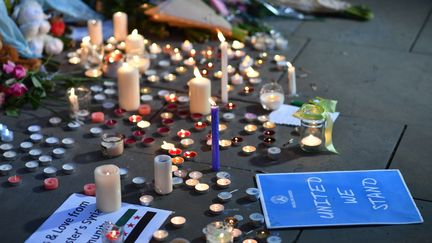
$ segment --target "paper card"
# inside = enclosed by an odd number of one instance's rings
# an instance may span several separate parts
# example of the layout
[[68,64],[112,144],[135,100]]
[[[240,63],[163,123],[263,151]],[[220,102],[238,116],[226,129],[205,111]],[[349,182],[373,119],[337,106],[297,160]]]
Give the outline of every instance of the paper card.
[[26,241],[27,243],[40,242],[46,243],[51,242],[73,243],[78,242],[102,242],[102,226],[104,222],[109,221],[124,226],[125,243],[130,242],[150,242],[153,232],[159,229],[160,227],[172,212],[138,205],[123,203],[120,209],[115,212],[109,213],[103,213],[96,209],[96,198],[79,194],[72,194],[39,228],[36,232],[31,235]]
[[[300,108],[296,106],[289,105],[283,104],[279,109],[274,111],[270,113],[269,118],[269,120],[277,124],[289,125],[294,126],[300,126],[300,119],[294,117],[293,114]],[[339,115],[339,112],[333,112],[335,113],[330,113],[331,119],[332,117],[333,122],[336,120]]]
[[358,225],[383,224],[403,224],[422,223],[423,219],[401,175],[399,170],[371,170],[369,171],[352,171],[296,173],[260,174],[256,176],[258,187],[261,194],[260,198],[267,227],[271,229],[278,228],[323,226]]

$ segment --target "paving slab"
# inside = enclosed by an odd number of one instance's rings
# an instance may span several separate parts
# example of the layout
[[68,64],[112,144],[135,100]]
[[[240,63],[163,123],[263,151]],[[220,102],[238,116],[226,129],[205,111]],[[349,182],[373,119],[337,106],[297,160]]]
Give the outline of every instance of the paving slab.
[[429,176],[432,174],[432,168],[430,165],[430,149],[432,145],[432,133],[429,132],[432,127],[428,125],[409,125],[406,130],[396,152],[390,167],[396,169],[400,170],[413,196],[413,197],[432,201],[432,191],[430,190],[432,183]]
[[[311,98],[318,96],[338,100],[337,110],[347,116],[353,116],[379,120],[386,121],[394,121],[406,123],[421,123],[432,118],[432,114],[430,111],[432,83],[430,82],[432,59],[428,56],[381,49],[329,42],[312,40],[307,46],[295,63],[297,75],[304,76],[297,78],[297,90],[301,95],[298,99],[306,101]],[[287,90],[288,86],[286,74],[279,83]]]
[[429,242],[432,237],[432,234],[430,230],[432,226],[432,203],[430,202],[416,200],[415,202],[417,205],[424,219],[424,223],[420,224],[405,225],[383,226],[344,227],[332,228],[327,227],[314,229],[305,229],[297,242],[301,243],[304,242],[359,242],[357,243],[366,242],[415,242],[424,243]]
[[431,7],[431,2],[426,0],[402,1],[384,0],[380,1],[368,0],[349,1],[354,4],[364,4],[370,7],[374,13],[374,19],[370,21],[364,22],[339,18],[326,17],[321,21],[308,21],[301,25],[295,33],[296,36],[309,37],[315,40],[329,40],[341,43],[348,43],[371,46],[383,47],[387,49],[392,49],[408,51],[415,39]]
[[418,53],[427,54],[431,55],[432,53],[432,48],[430,44],[431,42],[432,44],[432,19],[430,14],[428,20],[424,26],[422,31],[419,36],[414,46],[412,51]]

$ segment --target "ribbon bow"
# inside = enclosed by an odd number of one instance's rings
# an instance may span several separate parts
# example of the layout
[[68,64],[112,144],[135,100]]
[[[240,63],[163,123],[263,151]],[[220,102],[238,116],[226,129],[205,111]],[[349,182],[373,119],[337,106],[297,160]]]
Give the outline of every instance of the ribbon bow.
[[338,154],[333,144],[332,139],[333,121],[331,118],[330,113],[335,112],[336,108],[337,101],[335,100],[325,99],[318,96],[316,99],[310,100],[308,104],[303,104],[298,111],[293,114],[293,116],[300,119],[313,120],[321,120],[325,119],[325,146],[328,151]]

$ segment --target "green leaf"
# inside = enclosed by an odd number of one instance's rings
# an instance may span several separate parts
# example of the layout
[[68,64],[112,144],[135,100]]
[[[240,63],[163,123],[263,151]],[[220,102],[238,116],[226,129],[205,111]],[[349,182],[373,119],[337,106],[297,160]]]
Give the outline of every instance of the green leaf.
[[358,6],[353,6],[345,10],[343,13],[344,14],[349,17],[357,19],[363,21],[368,21],[373,19],[374,17],[374,15],[371,9],[368,7],[364,5],[356,5]]
[[38,88],[42,88],[42,84],[41,83],[35,76],[31,76],[31,79],[34,87]]
[[18,117],[20,113],[19,109],[18,109],[14,107],[12,108],[6,108],[5,113],[8,116],[14,117]]

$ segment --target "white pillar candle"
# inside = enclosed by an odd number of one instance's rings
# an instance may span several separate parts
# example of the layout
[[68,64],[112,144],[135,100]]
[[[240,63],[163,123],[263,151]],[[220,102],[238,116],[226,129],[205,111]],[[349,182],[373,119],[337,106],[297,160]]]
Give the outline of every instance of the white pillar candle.
[[113,212],[117,210],[121,207],[121,194],[120,175],[120,171],[118,167],[111,164],[99,166],[95,169],[94,173],[96,188],[96,204],[97,208],[103,212]]
[[145,57],[144,55],[131,55],[133,56],[128,56],[127,61],[129,64],[137,68],[141,74],[144,74],[146,70],[150,67],[150,59]]
[[211,84],[209,79],[202,77],[198,69],[199,68],[195,68],[194,73],[196,77],[189,81],[189,93],[190,113],[192,114],[196,113],[205,114],[210,114],[210,105],[208,101],[211,96]]
[[228,92],[227,88],[228,82],[228,71],[227,66],[228,68],[228,59],[227,52],[228,44],[225,40],[225,38],[222,33],[218,30],[218,37],[221,42],[220,46],[221,52],[221,69],[222,73],[221,86],[221,97],[222,103],[228,103]]
[[68,96],[71,109],[71,113],[73,113],[75,115],[79,110],[78,98],[76,94],[75,93],[75,88],[71,88],[70,91],[69,98]]
[[296,86],[296,80],[295,67],[289,62],[287,62],[288,70],[288,94],[291,96],[295,96],[297,95]]
[[103,23],[99,20],[91,19],[93,20],[88,20],[87,25],[91,43],[95,45],[101,45],[103,41],[102,24]]
[[142,35],[140,35],[136,29],[134,29],[131,34],[126,37],[125,45],[125,49],[126,53],[131,54],[143,54],[144,52],[144,47],[145,43],[144,38]]
[[172,170],[171,157],[167,155],[159,155],[154,158],[154,174],[155,186],[155,190],[158,194],[162,194],[162,195],[171,193],[173,189],[172,180]]
[[123,41],[126,39],[128,31],[128,17],[126,13],[122,12],[117,12],[113,14],[113,20],[114,38],[118,41]]
[[140,94],[139,77],[139,73],[138,69],[132,66],[125,62],[117,71],[118,83],[118,88],[119,106],[124,109],[128,111],[138,110],[140,103]]

